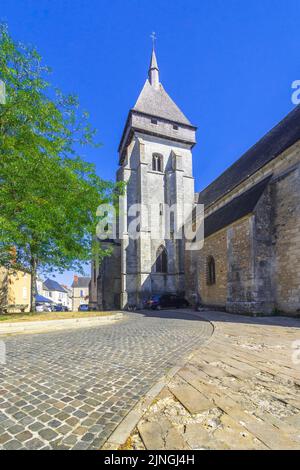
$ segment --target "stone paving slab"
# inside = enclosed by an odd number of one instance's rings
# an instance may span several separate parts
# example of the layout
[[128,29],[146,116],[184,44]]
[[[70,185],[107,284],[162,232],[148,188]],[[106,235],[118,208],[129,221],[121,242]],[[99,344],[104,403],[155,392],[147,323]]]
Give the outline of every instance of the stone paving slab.
[[164,418],[165,419],[160,419],[153,422],[145,422],[141,423],[138,427],[139,432],[145,446],[150,450],[163,450],[166,448],[171,448],[174,450],[180,450],[184,449],[185,445],[184,441],[182,437],[172,425],[168,419]]
[[213,326],[207,321],[203,321],[189,312],[149,312],[143,313],[129,313],[126,319],[115,324],[92,328],[43,334],[2,337],[5,342],[7,354],[6,364],[0,364],[0,449],[99,449],[132,408],[136,405],[152,386],[184,357],[205,343],[213,334]]
[[193,387],[188,384],[184,385],[181,385],[171,388],[172,393],[178,401],[180,401],[183,406],[192,414],[200,413],[200,412],[208,410],[213,407],[212,401],[207,398],[200,392]]
[[[215,330],[213,337],[198,351],[194,353],[184,367],[180,369],[152,404],[127,442],[127,449],[144,449],[151,438],[143,439],[139,431],[147,426],[154,429],[157,422],[168,419],[169,427],[181,435],[186,449],[300,449],[300,402],[299,385],[300,365],[293,360],[294,342],[300,340],[300,320],[280,317],[254,318],[215,312],[200,313],[214,324]],[[201,410],[202,397],[206,398],[210,404],[207,409]],[[173,449],[165,442],[164,450]]]

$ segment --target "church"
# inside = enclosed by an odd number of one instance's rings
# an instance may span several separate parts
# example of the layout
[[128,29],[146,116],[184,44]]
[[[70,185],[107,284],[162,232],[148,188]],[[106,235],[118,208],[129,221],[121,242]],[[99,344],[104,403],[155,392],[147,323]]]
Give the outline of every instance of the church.
[[[197,299],[203,306],[235,313],[262,314],[286,313],[293,315],[300,315],[300,106],[296,108],[219,177],[200,193],[195,193],[193,171],[192,150],[196,143],[196,129],[170,97],[160,82],[158,62],[153,48],[147,79],[135,105],[129,112],[119,146],[119,167],[116,180],[126,182],[125,206],[122,215],[122,235],[101,242],[102,247],[111,249],[111,254],[100,261],[96,259],[92,262],[92,273],[90,287],[90,304],[92,308],[107,309],[125,308],[130,304],[141,307],[145,299],[154,294],[173,293],[183,295],[192,303]],[[201,248],[188,251],[186,242],[177,235],[178,226],[175,221],[182,220],[185,206],[193,207],[204,204],[204,242]],[[133,218],[130,208],[140,204],[138,238],[131,237],[127,230]],[[156,207],[151,212],[151,224],[147,208]],[[160,229],[169,226],[168,236]],[[171,218],[167,207],[174,207]]]

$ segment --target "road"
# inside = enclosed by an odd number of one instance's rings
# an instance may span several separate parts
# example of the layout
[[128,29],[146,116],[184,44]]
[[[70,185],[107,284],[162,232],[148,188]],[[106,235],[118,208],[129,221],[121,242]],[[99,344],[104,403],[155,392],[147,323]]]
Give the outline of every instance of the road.
[[116,324],[78,330],[1,338],[6,344],[7,356],[6,365],[0,365],[0,449],[99,449],[115,428],[158,379],[162,376],[183,357],[206,342],[212,336],[213,328],[210,323],[193,316],[192,312],[166,311],[154,312],[127,314],[125,319]]

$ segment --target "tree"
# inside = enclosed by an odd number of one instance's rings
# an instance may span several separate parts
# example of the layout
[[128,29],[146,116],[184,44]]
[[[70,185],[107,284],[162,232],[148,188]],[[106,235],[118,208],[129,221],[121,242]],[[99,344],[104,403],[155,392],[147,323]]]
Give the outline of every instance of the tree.
[[[96,145],[94,141],[95,131],[89,126],[87,113],[81,113],[77,98],[73,96],[63,96],[61,92],[52,88],[45,78],[50,72],[48,68],[42,65],[41,58],[35,49],[14,42],[5,26],[0,25],[0,76],[6,85],[7,99],[5,105],[0,105],[0,263],[19,265],[29,268],[32,275],[32,288],[31,309],[35,310],[36,279],[38,270],[60,270],[73,269],[80,270],[83,262],[92,259],[92,240],[97,221],[96,211],[99,204],[111,202],[117,188],[113,183],[106,182],[97,176],[94,166],[84,161],[78,154],[83,145]],[[16,249],[17,256],[13,258],[8,256],[13,245]]]

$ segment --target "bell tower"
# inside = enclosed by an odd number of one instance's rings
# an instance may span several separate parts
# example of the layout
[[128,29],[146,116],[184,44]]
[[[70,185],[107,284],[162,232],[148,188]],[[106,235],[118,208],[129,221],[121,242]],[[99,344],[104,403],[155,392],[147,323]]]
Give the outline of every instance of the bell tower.
[[[153,46],[147,79],[135,105],[129,112],[119,147],[119,169],[117,173],[117,180],[126,182],[125,204],[122,223],[124,228],[120,242],[121,270],[121,307],[131,304],[141,305],[143,300],[150,295],[162,293],[184,293],[184,242],[177,238],[174,220],[182,220],[185,204],[194,204],[194,181],[192,169],[192,149],[196,142],[196,129],[169,96],[160,82],[159,69],[155,51]],[[141,205],[140,216],[137,239],[132,239],[127,229],[136,216],[133,208],[136,203]],[[170,236],[166,236],[165,227],[170,227]],[[175,210],[170,213],[169,209],[172,205]]]

